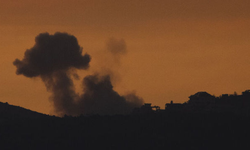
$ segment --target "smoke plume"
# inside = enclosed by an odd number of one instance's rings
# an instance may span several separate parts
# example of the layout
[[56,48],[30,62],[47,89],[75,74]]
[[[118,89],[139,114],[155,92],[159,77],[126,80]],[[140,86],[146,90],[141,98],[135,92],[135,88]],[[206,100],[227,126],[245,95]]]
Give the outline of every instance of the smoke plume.
[[35,44],[33,48],[29,49],[25,52],[24,58],[21,62],[18,58],[13,63],[17,68],[16,74],[22,74],[28,77],[45,76],[57,71],[61,70],[65,70],[67,72],[72,68],[82,69],[86,69],[89,67],[90,57],[88,54],[82,55],[82,48],[78,44],[77,40],[74,36],[63,33],[57,33],[54,35],[49,35],[48,33],[44,33],[37,36],[35,40]]
[[[23,60],[16,59],[13,63],[17,68],[16,73],[19,75],[23,75],[27,77],[40,77],[44,83],[48,91],[52,93],[50,99],[53,104],[55,113],[60,116],[67,115],[77,116],[83,114],[101,114],[105,115],[122,114],[128,114],[136,107],[140,107],[144,101],[133,93],[123,96],[119,95],[113,88],[109,74],[101,75],[98,73],[84,77],[82,82],[83,94],[76,94],[72,78],[80,78],[76,73],[76,69],[83,69],[85,70],[89,68],[90,57],[87,53],[82,56],[82,49],[79,45],[77,39],[72,35],[65,33],[55,33],[54,35],[50,35],[47,33],[42,33],[36,37],[34,46],[30,49],[26,50]],[[123,40],[119,41],[112,40],[107,45],[110,52],[116,56],[126,53],[126,45]]]
[[118,40],[114,38],[110,38],[107,42],[106,48],[108,52],[110,52],[113,57],[112,57],[116,64],[120,64],[120,58],[121,56],[126,54],[127,53],[126,44],[124,40],[123,39],[119,40]]
[[82,103],[78,106],[81,106],[80,110],[82,114],[91,114],[95,113],[100,114],[127,114],[131,112],[133,108],[142,106],[143,100],[135,95],[134,94],[135,98],[130,100],[126,100],[126,96],[121,96],[116,92],[113,89],[113,87],[111,83],[110,76],[106,75],[107,76],[100,76],[98,74],[94,75],[88,76],[83,79],[84,90],[84,94],[82,94],[80,98],[80,103]]
[[111,37],[113,38],[109,38],[106,42],[105,48],[95,53],[94,58],[94,64],[92,64],[91,68],[93,72],[98,72],[99,76],[102,76],[109,75],[111,79],[112,84],[115,86],[120,83],[121,83],[122,79],[122,75],[120,73],[122,66],[122,59],[127,53],[127,47],[125,41],[122,39],[118,39]]

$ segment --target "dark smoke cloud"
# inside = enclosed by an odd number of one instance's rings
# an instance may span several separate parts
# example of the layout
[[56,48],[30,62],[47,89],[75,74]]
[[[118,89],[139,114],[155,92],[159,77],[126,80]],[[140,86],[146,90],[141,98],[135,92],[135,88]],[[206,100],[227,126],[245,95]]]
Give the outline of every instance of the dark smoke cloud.
[[[74,70],[79,69],[86,69],[89,67],[90,57],[88,54],[82,55],[82,49],[78,44],[77,39],[73,36],[66,33],[56,33],[53,35],[49,35],[48,33],[44,33],[37,36],[35,46],[26,51],[23,60],[16,59],[13,63],[17,68],[16,74],[22,74],[27,77],[41,77],[48,91],[52,93],[50,99],[54,106],[55,111],[59,116],[70,115],[76,116],[82,114],[101,114],[105,115],[122,114],[128,114],[136,107],[140,107],[144,101],[133,93],[129,94],[125,96],[121,96],[113,90],[109,74],[103,75],[96,74],[87,76],[82,80],[83,91],[83,95],[76,94],[72,78],[79,79],[79,77]],[[126,45],[123,39],[120,41],[112,40],[107,45],[110,52],[114,54],[114,56],[126,53]]]
[[135,107],[139,107],[143,104],[143,100],[135,95],[134,94],[135,98],[128,101],[127,102],[126,96],[121,96],[116,92],[113,89],[113,87],[110,80],[110,76],[106,75],[107,76],[100,76],[98,74],[85,77],[83,81],[84,89],[84,93],[80,98],[81,108],[79,109],[83,112],[80,113],[87,114],[92,114],[96,113],[101,114],[127,114],[131,112]]
[[79,99],[79,95],[75,93],[75,88],[73,82],[73,81],[71,78],[71,72],[62,71],[58,71],[47,76],[43,76],[41,77],[46,86],[47,90],[52,93],[50,99],[53,104],[55,113],[60,116],[63,116],[64,114],[71,115],[75,115],[73,116],[79,115],[77,108],[78,107],[76,101],[77,100]]
[[17,68],[16,74],[22,74],[28,77],[35,77],[41,75],[47,75],[53,72],[60,70],[68,70],[71,68],[83,69],[87,69],[89,65],[90,59],[90,55],[86,54],[82,56],[82,48],[78,45],[78,41],[74,36],[63,33],[55,33],[54,35],[50,35],[47,33],[42,33],[36,37],[35,42],[35,46],[30,49],[28,49],[25,53],[23,60],[16,59],[13,63]]

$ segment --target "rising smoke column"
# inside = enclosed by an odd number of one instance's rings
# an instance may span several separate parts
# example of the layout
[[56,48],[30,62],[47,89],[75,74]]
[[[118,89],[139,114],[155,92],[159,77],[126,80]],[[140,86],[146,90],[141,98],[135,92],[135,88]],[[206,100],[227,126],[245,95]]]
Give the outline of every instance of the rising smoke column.
[[78,96],[75,92],[73,82],[71,77],[75,69],[85,69],[89,68],[90,56],[87,54],[82,55],[82,49],[79,45],[77,40],[74,36],[64,33],[55,33],[54,35],[50,35],[47,33],[42,33],[35,38],[35,45],[30,49],[26,50],[23,60],[16,59],[13,63],[17,68],[16,74],[22,74],[27,77],[40,77],[45,84],[48,91],[52,93],[52,95],[50,98],[54,106],[56,113],[60,115],[66,114],[70,114],[75,115],[74,109],[76,104],[75,105],[75,100]]
[[100,52],[98,59],[100,68],[97,72],[92,75],[87,76],[83,79],[82,83],[83,87],[83,93],[80,97],[79,105],[81,108],[79,109],[81,114],[96,114],[94,113],[103,114],[127,114],[131,112],[134,108],[143,106],[143,99],[137,96],[134,92],[124,95],[119,95],[113,88],[113,84],[111,83],[117,82],[117,78],[120,78],[118,71],[121,64],[121,57],[127,53],[127,49],[125,41],[121,39],[110,38],[106,43],[105,50]]
[[82,114],[107,114],[111,115],[118,114],[126,114],[131,113],[134,108],[139,107],[143,104],[143,100],[134,94],[130,93],[135,96],[134,97],[122,96],[120,96],[117,92],[113,90],[113,86],[112,86],[110,77],[109,75],[101,76],[97,74],[93,75],[87,76],[83,79],[83,87],[84,85],[83,93],[80,98],[80,110]]
[[[76,116],[82,114],[126,114],[132,111],[133,108],[142,106],[143,100],[135,95],[131,96],[121,96],[116,92],[113,89],[110,78],[108,74],[104,76],[96,74],[85,77],[82,82],[83,86],[83,95],[76,94],[72,78],[78,76],[75,72],[76,69],[88,69],[90,60],[90,56],[87,54],[82,55],[82,49],[79,45],[75,37],[66,33],[55,33],[54,35],[50,35],[47,33],[42,33],[36,37],[34,46],[30,49],[26,50],[23,60],[16,59],[13,63],[17,68],[16,74],[20,75],[21,74],[27,77],[40,77],[44,83],[48,91],[52,93],[50,99],[53,104],[55,111],[59,116],[63,116],[64,114]],[[111,44],[111,46],[115,44]]]

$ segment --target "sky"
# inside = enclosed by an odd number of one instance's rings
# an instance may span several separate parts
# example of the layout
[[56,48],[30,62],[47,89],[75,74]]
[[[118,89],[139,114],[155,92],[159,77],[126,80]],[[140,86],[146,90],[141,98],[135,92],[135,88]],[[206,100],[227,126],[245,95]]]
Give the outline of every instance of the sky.
[[188,100],[189,96],[199,91],[205,91],[216,96],[226,93],[232,94],[235,92],[240,93],[250,88],[250,49],[250,0],[244,0],[153,0],[54,0],[24,0],[20,1],[12,0],[0,0],[0,7],[0,81],[0,101],[48,114],[53,114],[51,103],[49,99],[50,95],[40,78],[28,78],[21,75],[16,75],[16,67],[12,64],[16,58],[22,59],[26,50],[34,46],[35,42],[35,37],[41,33],[47,32],[51,34],[58,32],[65,32],[75,36],[84,53],[91,55],[90,70],[78,71],[80,77],[100,69],[100,65],[108,62],[103,56],[107,40],[111,38],[122,39],[126,42],[127,54],[121,58],[119,66],[115,71],[118,77],[114,84],[114,89],[121,94],[128,92],[135,91],[137,95],[143,98],[144,102],[164,108],[164,105],[172,100],[177,103],[182,103]]

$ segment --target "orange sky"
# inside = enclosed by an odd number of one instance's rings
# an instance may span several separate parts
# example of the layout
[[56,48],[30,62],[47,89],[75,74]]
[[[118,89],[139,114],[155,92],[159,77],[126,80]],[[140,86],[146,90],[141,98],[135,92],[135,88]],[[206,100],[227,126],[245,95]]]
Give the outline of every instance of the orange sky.
[[[96,63],[99,59],[100,52],[104,49],[106,40],[112,37],[126,40],[128,52],[126,56],[122,58],[122,63],[118,71],[121,79],[114,87],[120,94],[135,90],[145,101],[164,108],[164,104],[172,100],[176,102],[186,102],[189,96],[199,91],[206,91],[217,96],[224,93],[241,92],[250,88],[250,49],[250,0],[205,0],[201,1],[193,0],[114,0],[26,0],[19,1],[13,0],[0,0],[0,47],[1,53],[0,58],[0,101],[23,107],[40,112],[49,114],[52,108],[48,99],[50,95],[39,78],[30,79],[23,76],[17,76],[15,72],[16,68],[12,63],[17,58],[22,59],[25,51],[33,46],[35,37],[40,33],[45,32],[52,34],[56,32],[66,32],[75,36],[84,50],[92,56],[92,68],[97,67]],[[89,72],[81,71],[82,76]]]

